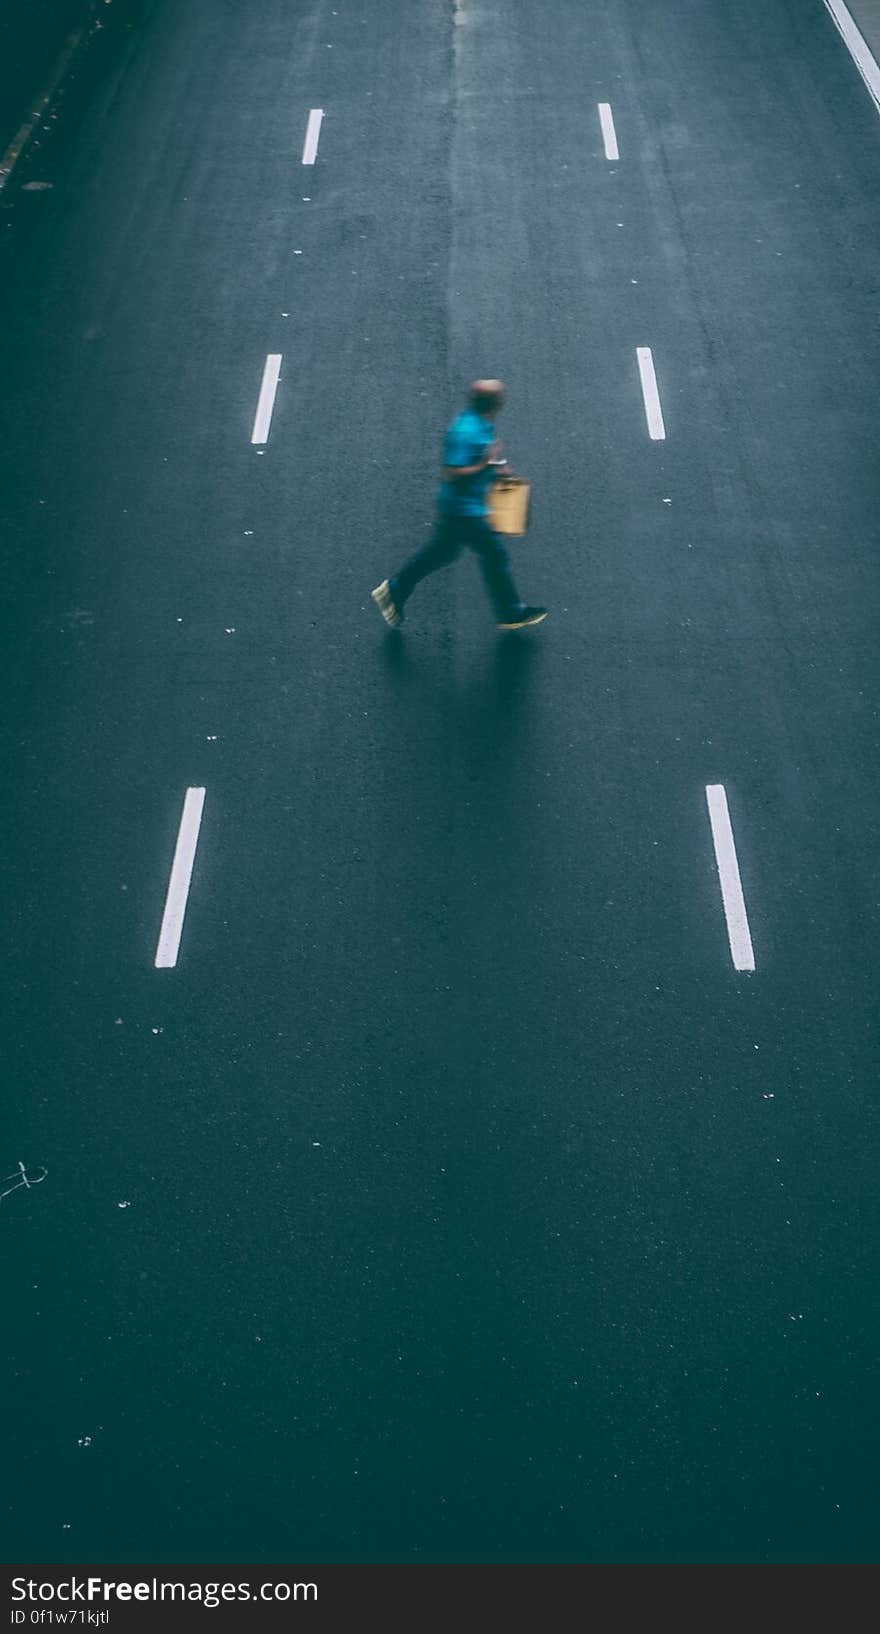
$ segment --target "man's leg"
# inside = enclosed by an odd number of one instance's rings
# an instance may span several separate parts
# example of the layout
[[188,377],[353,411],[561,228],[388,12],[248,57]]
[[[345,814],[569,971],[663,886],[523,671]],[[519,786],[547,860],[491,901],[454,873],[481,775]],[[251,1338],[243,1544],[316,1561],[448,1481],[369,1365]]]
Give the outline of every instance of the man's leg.
[[455,561],[460,554],[462,543],[454,519],[440,516],[437,520],[432,536],[428,542],[408,560],[400,570],[388,582],[390,595],[398,609],[402,609],[414,589],[425,577]]
[[516,630],[540,623],[546,618],[547,608],[522,603],[513,578],[508,551],[504,537],[493,530],[483,517],[467,518],[467,542],[479,559],[487,589],[494,608],[499,629]]
[[512,621],[523,607],[513,576],[508,550],[503,536],[495,532],[482,517],[467,518],[467,542],[478,558],[486,587],[498,622],[502,623]]
[[460,553],[463,543],[457,528],[457,519],[439,516],[430,540],[408,560],[394,577],[381,583],[370,593],[384,619],[390,626],[395,627],[402,622],[404,604],[419,582],[429,574],[453,562]]

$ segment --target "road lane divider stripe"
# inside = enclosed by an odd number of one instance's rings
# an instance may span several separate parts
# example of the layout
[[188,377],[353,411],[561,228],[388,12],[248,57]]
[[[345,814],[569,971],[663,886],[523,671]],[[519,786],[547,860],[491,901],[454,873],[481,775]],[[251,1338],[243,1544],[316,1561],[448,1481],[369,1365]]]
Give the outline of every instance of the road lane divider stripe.
[[598,109],[606,158],[616,162],[619,158],[619,153],[611,105],[607,103],[598,103]]
[[725,789],[723,785],[708,785],[705,790],[732,959],[735,969],[742,971],[755,971],[755,961]]
[[869,47],[843,0],[825,0],[826,5],[855,63],[879,112],[880,112],[880,68]]
[[154,963],[156,968],[173,968],[177,961],[206,792],[204,788],[190,787],[186,792]]
[[315,162],[321,125],[323,117],[323,110],[319,108],[310,109],[302,157],[302,165],[313,165]]
[[252,445],[267,443],[282,360],[282,354],[269,354],[266,358],[251,439]]
[[666,436],[651,348],[640,347],[636,350],[649,435],[652,440],[664,440]]

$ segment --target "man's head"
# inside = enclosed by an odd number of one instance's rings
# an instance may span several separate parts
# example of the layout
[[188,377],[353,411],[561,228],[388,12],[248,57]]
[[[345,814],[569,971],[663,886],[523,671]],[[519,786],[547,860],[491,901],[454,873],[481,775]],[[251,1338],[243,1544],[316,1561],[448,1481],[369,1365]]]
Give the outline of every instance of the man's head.
[[499,411],[503,405],[505,396],[505,385],[500,379],[478,379],[471,383],[468,393],[469,403],[476,413],[490,417]]

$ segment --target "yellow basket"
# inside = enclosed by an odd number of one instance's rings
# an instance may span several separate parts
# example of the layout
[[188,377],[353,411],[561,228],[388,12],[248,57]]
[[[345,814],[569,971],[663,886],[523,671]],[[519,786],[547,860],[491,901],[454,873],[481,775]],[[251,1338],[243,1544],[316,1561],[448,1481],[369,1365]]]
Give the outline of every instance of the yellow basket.
[[520,477],[498,477],[491,486],[489,496],[490,523],[494,531],[509,535],[523,535],[527,531],[530,499],[530,485],[527,479]]

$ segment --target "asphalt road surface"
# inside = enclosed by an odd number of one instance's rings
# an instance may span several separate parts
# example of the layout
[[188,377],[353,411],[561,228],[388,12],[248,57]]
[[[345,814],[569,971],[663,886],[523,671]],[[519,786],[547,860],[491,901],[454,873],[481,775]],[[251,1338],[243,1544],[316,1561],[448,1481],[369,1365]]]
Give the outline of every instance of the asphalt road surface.
[[[148,0],[91,43],[63,141],[40,150],[1,216],[5,723],[2,1225],[5,1258],[4,1529],[8,1558],[36,1561],[875,1563],[878,1551],[878,635],[877,286],[880,116],[822,0],[336,0]],[[500,638],[471,559],[423,584],[399,634],[385,630],[368,593],[430,530],[443,423],[478,373],[506,379],[505,451],[534,484],[533,526],[513,550],[523,595],[551,608],[540,630]]]

